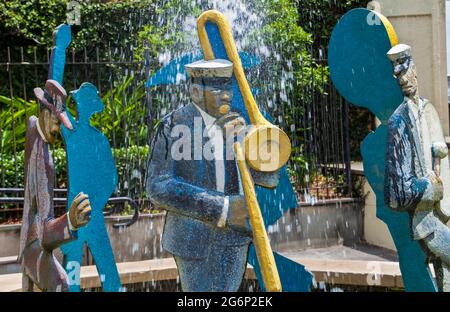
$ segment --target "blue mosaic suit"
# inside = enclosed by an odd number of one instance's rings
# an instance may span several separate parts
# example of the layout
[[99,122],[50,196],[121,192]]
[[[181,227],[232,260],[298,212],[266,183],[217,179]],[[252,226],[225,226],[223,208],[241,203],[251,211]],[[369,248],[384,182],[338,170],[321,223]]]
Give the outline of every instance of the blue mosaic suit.
[[[202,120],[201,114],[192,103],[165,117],[156,134],[152,147],[147,186],[147,191],[154,205],[167,210],[166,222],[162,239],[163,248],[174,255],[180,273],[183,291],[237,291],[241,283],[245,270],[249,243],[251,242],[251,233],[238,231],[229,227],[218,228],[217,224],[221,216],[226,196],[239,194],[239,185],[235,183],[227,183],[230,178],[237,177],[237,167],[226,165],[226,172],[225,193],[216,192],[215,161],[206,159],[194,160],[195,153],[194,134],[191,139],[191,160],[173,160],[171,151],[173,143],[177,138],[171,138],[172,129],[176,126],[184,125],[190,129],[194,129],[194,119]],[[201,148],[207,143],[203,137]],[[206,128],[203,122],[202,129]]]
[[[441,219],[437,213],[436,198],[436,188],[427,176],[431,169],[425,158],[426,153],[431,153],[426,143],[421,143],[427,139],[421,138],[420,117],[416,118],[410,106],[412,101],[406,99],[390,118],[388,126],[388,143],[386,161],[385,203],[395,210],[406,211],[411,215],[411,230],[410,235],[416,240],[423,242],[431,254],[435,269],[440,290],[450,291],[448,275],[450,264],[450,231],[445,223],[448,219],[448,209],[441,210],[447,213],[446,217]],[[433,127],[432,122],[439,121],[439,116],[431,103],[426,100],[420,99],[420,105],[423,109],[423,113],[419,113],[424,123],[429,115],[427,127]],[[439,141],[444,142],[444,138],[441,128],[429,131],[431,137],[428,144]],[[444,177],[444,195],[447,182]],[[441,205],[447,206],[445,201],[449,199],[445,198]],[[422,137],[426,137],[427,133],[422,133]],[[448,166],[441,169],[448,171]]]

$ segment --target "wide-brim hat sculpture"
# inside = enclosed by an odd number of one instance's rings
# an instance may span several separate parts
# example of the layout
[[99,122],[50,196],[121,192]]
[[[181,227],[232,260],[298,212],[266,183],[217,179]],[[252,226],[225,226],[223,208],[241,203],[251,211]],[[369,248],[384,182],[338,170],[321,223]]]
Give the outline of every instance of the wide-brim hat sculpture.
[[38,87],[34,89],[34,93],[40,104],[54,113],[65,127],[69,129],[73,128],[71,123],[67,115],[66,108],[67,93],[63,87],[56,81],[51,79],[46,81],[45,88],[44,90]]

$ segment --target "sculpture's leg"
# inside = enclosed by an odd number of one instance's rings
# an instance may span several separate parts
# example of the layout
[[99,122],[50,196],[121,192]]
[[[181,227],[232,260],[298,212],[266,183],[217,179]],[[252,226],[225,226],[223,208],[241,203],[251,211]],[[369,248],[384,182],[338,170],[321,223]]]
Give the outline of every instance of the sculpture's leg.
[[180,277],[181,284],[183,292],[234,292],[238,291],[245,273],[247,257],[248,245],[240,246],[221,246],[217,244],[213,244],[210,248],[208,255],[203,259],[188,259],[175,256],[175,259]]
[[376,131],[368,135],[361,144],[361,151],[363,158],[365,174],[376,196],[377,217],[385,222],[388,227],[398,253],[401,272],[406,291],[432,292],[436,291],[436,287],[430,271],[426,262],[426,255],[418,241],[413,240],[411,228],[411,222],[410,215],[406,212],[400,212],[394,211],[387,206],[384,201],[384,187],[385,179],[384,175],[386,163],[385,164],[388,129],[386,125],[380,125]]
[[388,228],[396,247],[399,259],[399,263],[402,274],[403,281],[406,291],[411,292],[432,292],[437,291],[436,284],[433,278],[427,262],[427,257],[419,241],[412,240],[412,233],[410,225],[410,216],[406,213],[399,213],[392,211],[382,202],[377,200],[377,205],[378,209],[377,216],[387,224]]
[[181,287],[183,292],[207,292],[212,290],[213,284],[213,280],[210,275],[210,268],[207,267],[207,259],[193,259],[185,258],[174,256],[176,263],[180,279]]
[[68,281],[68,277],[64,269],[61,264],[57,261],[52,253],[43,253],[40,258],[38,270],[39,282],[37,285],[43,292],[66,292],[69,290]]
[[96,230],[88,236],[88,240],[87,243],[95,262],[102,284],[103,291],[110,292],[117,292],[121,290],[121,284],[120,279],[111,245],[104,221],[100,222],[95,222],[95,225],[90,223],[89,227]]
[[243,246],[229,246],[224,248],[223,251],[222,256],[211,259],[211,260],[216,262],[215,267],[219,269],[219,273],[216,272],[213,290],[215,292],[234,292],[238,291],[242,282],[245,272],[249,245],[245,245]]
[[32,280],[25,274],[23,274],[22,277],[22,292],[33,292],[34,288],[34,284]]
[[444,292],[450,292],[450,267],[444,263],[439,259],[434,259],[433,262],[434,269],[436,276],[436,281],[439,289]]
[[433,255],[435,259],[433,262],[436,275],[436,281],[438,285],[440,291],[450,292],[450,244],[447,243],[450,241],[450,229],[446,225],[442,223],[437,223],[439,224],[435,232],[424,239],[425,244],[429,250]]
[[446,263],[442,263],[442,268],[441,266],[442,274],[441,272],[442,282],[442,290],[445,292],[450,292],[450,265],[449,265]]
[[[66,271],[68,275],[69,284],[69,288],[70,292],[80,292],[80,269],[82,264],[82,260],[84,245],[84,241],[82,233],[79,233],[78,240],[63,246],[64,250],[63,251],[65,256],[64,259],[64,266]],[[85,229],[79,229],[80,232]]]

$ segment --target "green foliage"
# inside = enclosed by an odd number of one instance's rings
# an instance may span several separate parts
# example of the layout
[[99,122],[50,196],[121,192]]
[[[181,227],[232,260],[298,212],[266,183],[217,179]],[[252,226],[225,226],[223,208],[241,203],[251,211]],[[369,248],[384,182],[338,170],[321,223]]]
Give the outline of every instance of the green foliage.
[[166,48],[174,44],[174,38],[167,36],[163,36],[163,33],[169,33],[168,26],[163,27],[159,29],[157,26],[151,25],[145,25],[138,33],[138,46],[135,50],[135,59],[143,62],[145,55],[145,50],[148,49],[148,55],[149,59],[157,59],[159,52],[163,51]]
[[314,94],[320,94],[324,92],[323,88],[328,84],[328,68],[316,61],[311,53],[311,48],[313,44],[313,37],[300,26],[301,22],[295,2],[291,0],[265,0],[260,3],[258,9],[264,10],[266,18],[264,25],[258,33],[252,35],[256,37],[261,36],[271,52],[268,60],[265,60],[264,76],[269,78],[259,82],[259,88],[264,91],[260,102],[264,102],[264,98],[272,98],[272,115],[281,117],[278,122],[290,136],[294,146],[290,164],[290,173],[298,184],[304,184],[303,180],[307,171],[307,163],[313,160],[306,160],[303,154],[303,147],[305,142],[300,141],[305,130],[299,126],[299,120],[304,114],[301,103],[305,105],[312,104]]
[[0,95],[0,152],[11,154],[15,151],[23,150],[25,141],[25,137],[27,118],[32,115],[37,115],[38,107],[35,101],[28,101],[18,98],[11,99]]
[[146,198],[145,186],[145,182],[147,163],[149,155],[149,146],[145,145],[146,146],[131,146],[127,148],[113,149],[113,155],[116,161],[116,166],[119,177],[119,182],[118,189],[120,194],[124,194],[136,198]]
[[306,31],[312,35],[316,43],[324,45],[327,45],[333,29],[340,17],[351,9],[359,7],[366,7],[368,0],[341,0],[337,1],[323,0],[294,0],[298,11],[300,24]]
[[[144,85],[136,83],[134,76],[123,78],[122,83],[105,93],[102,99],[105,105],[105,109],[102,113],[94,115],[91,121],[92,125],[100,130],[114,143],[113,146],[119,147],[146,144],[147,138],[147,125],[145,121],[146,112],[146,108],[143,102],[145,95]],[[8,154],[12,154],[16,151],[22,151],[24,148],[26,132],[26,126],[28,118],[33,115],[38,117],[38,110],[39,106],[34,100],[28,101],[16,97],[12,99],[0,95],[0,152]],[[69,110],[76,117],[76,107],[69,96],[68,102]],[[61,148],[63,143],[59,139],[56,143],[55,148]]]
[[142,83],[138,83],[133,76],[123,78],[122,82],[112,89],[108,91],[103,95],[102,99],[106,109],[100,114],[95,115],[92,120],[91,124],[100,130],[113,142],[113,146],[120,147],[145,144],[147,140],[147,126],[145,118],[146,116],[146,107],[143,101],[145,96],[145,89]]
[[[149,151],[149,146],[132,146],[128,148],[121,148],[112,150],[116,165],[119,177],[119,181],[128,181],[129,177],[133,172],[129,173],[131,168],[130,163],[131,160],[135,161],[139,160],[142,165],[140,166],[133,166],[133,171],[136,170],[143,176],[145,176],[145,162],[148,157]],[[0,179],[2,187],[9,188],[24,188],[24,151],[16,153],[16,156],[8,154],[4,154],[0,155],[1,170]],[[55,166],[56,181],[55,186],[58,188],[67,188],[67,182],[66,154],[64,149],[61,148],[52,150],[52,154]],[[137,186],[123,185],[123,183],[119,186],[119,190],[125,190],[129,191]],[[138,194],[142,196],[144,194]]]
[[[180,35],[172,30],[178,26],[169,23],[173,20],[166,17],[177,12],[172,12],[181,6],[181,0],[133,0],[111,1],[87,0],[89,1],[78,1],[80,11],[81,25],[72,25],[73,35],[71,47],[77,51],[87,47],[88,54],[97,52],[89,50],[95,47],[99,52],[101,57],[108,58],[125,57],[121,52],[128,52],[127,58],[142,59],[142,50],[147,40],[152,56],[156,55],[165,47],[173,43],[173,38],[167,35]],[[0,2],[0,40],[7,42],[13,42],[12,46],[19,46],[37,44],[49,47],[52,45],[52,34],[55,27],[66,21],[67,6],[70,0],[31,0],[25,1],[14,0],[12,1]],[[109,53],[109,46],[122,48],[124,50]],[[132,49],[136,49],[133,54]],[[169,27],[172,31],[168,32]]]
[[66,19],[66,6],[69,1],[65,0],[47,0],[43,1],[33,0],[17,0],[13,1],[0,1],[0,37],[2,42],[12,42],[16,45],[27,42],[34,42],[40,44],[47,44],[51,43],[52,34],[55,27]]

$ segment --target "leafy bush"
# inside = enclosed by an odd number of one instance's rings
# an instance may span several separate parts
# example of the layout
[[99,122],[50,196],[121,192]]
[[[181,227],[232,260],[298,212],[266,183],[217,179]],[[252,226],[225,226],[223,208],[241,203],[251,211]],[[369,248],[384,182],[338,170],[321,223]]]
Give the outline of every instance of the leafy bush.
[[28,101],[18,98],[11,99],[7,97],[0,95],[0,108],[4,108],[0,112],[0,152],[4,154],[13,154],[14,152],[23,150],[25,141],[26,123],[29,116],[33,115],[37,115],[38,110],[38,106],[35,101]]
[[300,26],[302,24],[295,1],[291,0],[265,0],[258,3],[258,9],[265,11],[266,20],[262,29],[251,35],[255,37],[261,36],[271,52],[265,61],[262,75],[263,79],[257,82],[258,87],[262,90],[259,102],[264,103],[271,102],[267,108],[275,118],[278,124],[284,128],[294,143],[289,171],[299,185],[305,183],[304,179],[308,170],[307,165],[314,160],[304,158],[304,128],[302,128],[301,120],[304,113],[303,107],[312,105],[314,95],[324,93],[323,87],[328,84],[328,68],[322,64],[316,62],[312,54],[313,37]]
[[[91,122],[92,125],[102,131],[113,142],[113,146],[120,147],[135,145],[143,145],[147,144],[146,106],[142,103],[145,96],[145,90],[143,84],[137,84],[134,77],[124,77],[122,83],[107,92],[103,95],[102,100],[105,105],[105,109],[102,113],[94,115]],[[26,129],[26,124],[29,117],[33,115],[38,116],[38,105],[35,100],[29,101],[16,97],[12,99],[0,95],[0,151],[5,154],[11,154],[24,149]],[[69,111],[76,117],[76,107],[69,96],[68,103]],[[60,139],[56,144],[55,148],[62,147]]]
[[316,42],[323,45],[327,45],[333,29],[340,17],[351,9],[359,7],[365,7],[370,0],[341,0],[337,1],[323,0],[293,0],[298,10],[300,25],[309,33],[311,33]]
[[[144,181],[146,165],[149,152],[149,146],[132,146],[128,148],[121,148],[112,150],[121,184],[118,187],[118,193],[121,195],[128,194],[141,196],[146,195],[142,193]],[[0,179],[2,187],[7,188],[24,188],[24,151],[16,153],[16,156],[6,154],[0,155],[1,170]],[[60,148],[52,150],[53,159],[55,164],[56,181],[55,188],[67,188],[67,182],[66,154],[64,149]],[[128,185],[125,181],[131,181],[136,178],[138,181],[132,185]]]
[[[115,42],[124,47],[133,43],[137,33],[143,25],[141,13],[145,13],[145,19],[154,18],[170,6],[173,1],[151,0],[134,0],[112,1],[90,0],[86,1],[78,1],[80,8],[81,26],[74,26],[76,33],[73,42],[75,48],[90,46],[111,42]],[[0,2],[0,21],[1,38],[10,40],[17,45],[21,43],[36,43],[47,46],[52,46],[52,34],[55,27],[67,20],[67,6],[71,0],[14,0]]]

